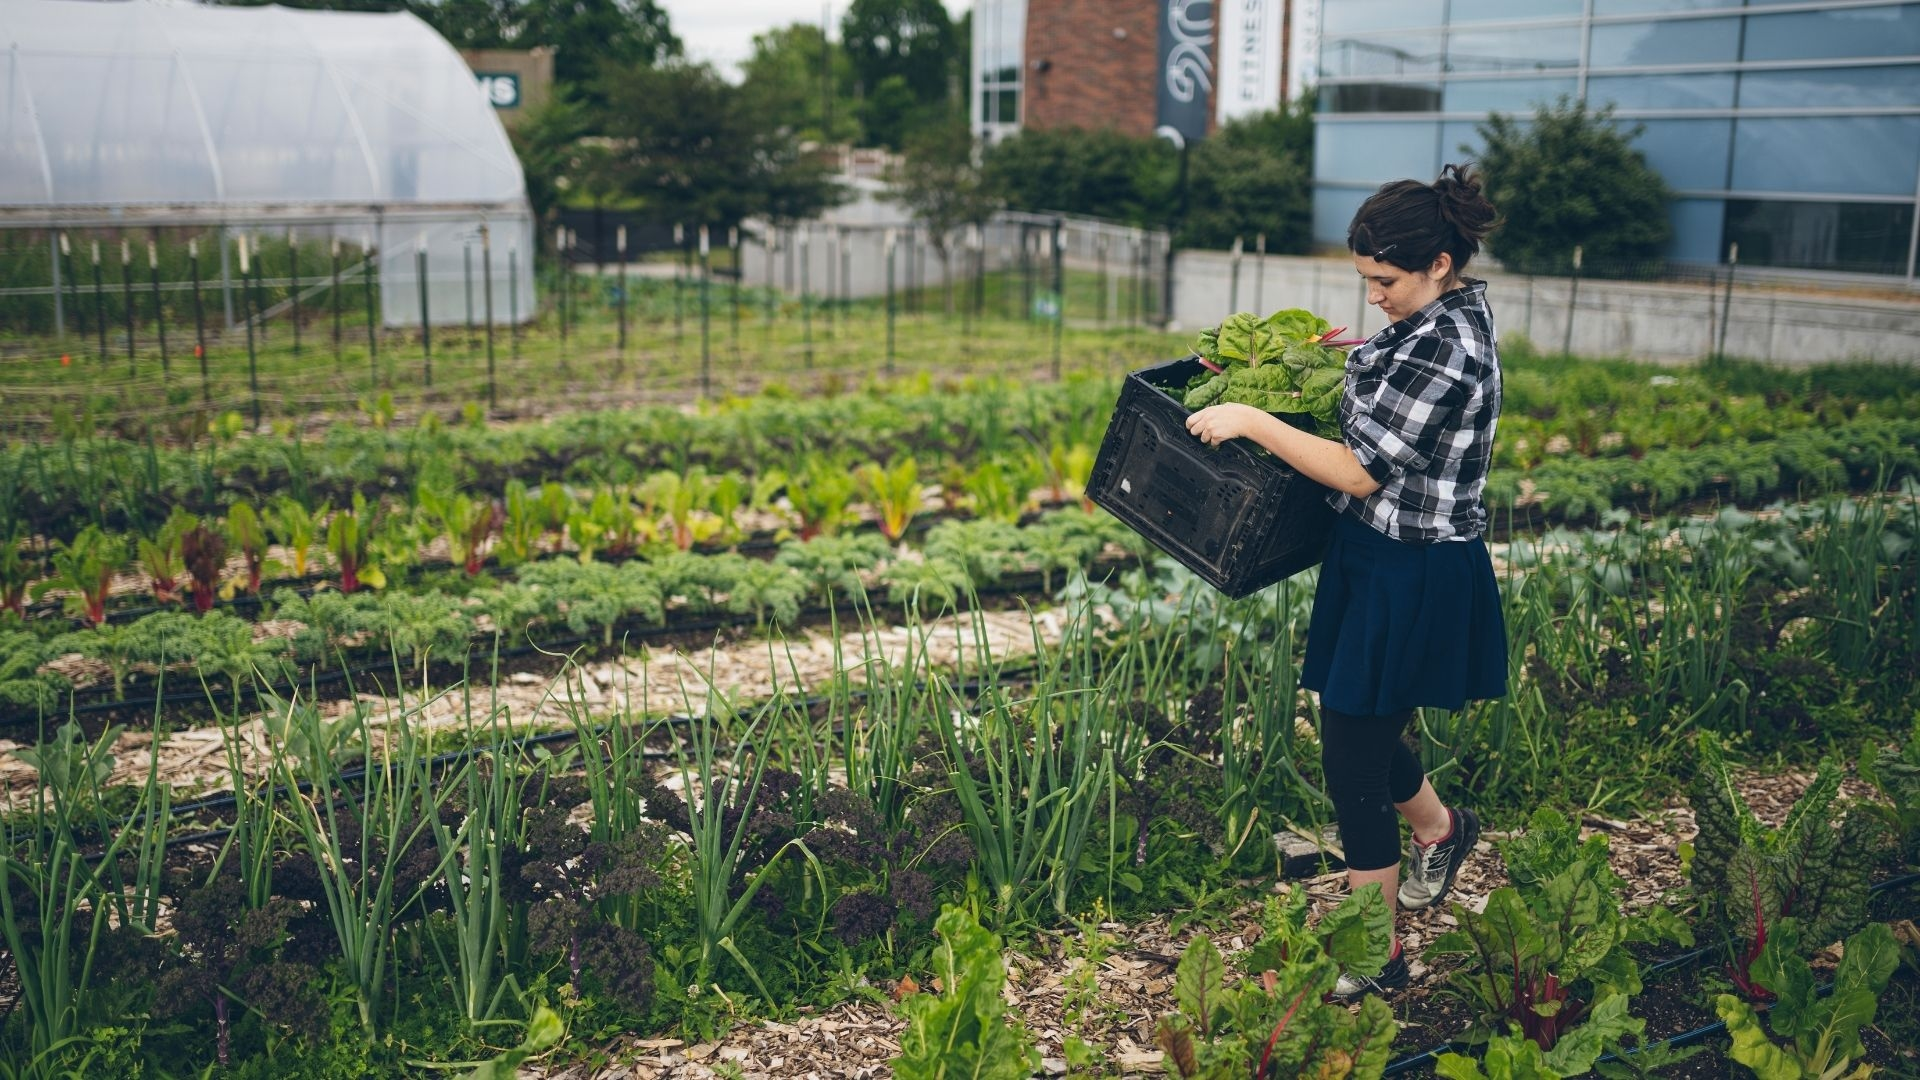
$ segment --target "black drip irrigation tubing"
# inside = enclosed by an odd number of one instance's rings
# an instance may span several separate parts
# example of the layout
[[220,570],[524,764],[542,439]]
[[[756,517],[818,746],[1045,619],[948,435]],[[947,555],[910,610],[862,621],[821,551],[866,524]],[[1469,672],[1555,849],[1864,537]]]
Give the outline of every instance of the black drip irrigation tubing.
[[[1391,1062],[1383,1070],[1382,1076],[1397,1075],[1436,1060],[1440,1054],[1468,1048],[1462,1044],[1450,1042]],[[1650,1046],[1643,1046],[1631,1052],[1629,1056],[1663,1047],[1680,1048],[1723,1031],[1726,1025],[1723,1020],[1675,1035]],[[1719,944],[1700,947],[1648,967],[1643,975],[1648,976],[1693,962],[1721,948]],[[1910,873],[1873,884],[1869,889],[1870,895],[1920,882],[1920,873]],[[1618,1055],[1608,1053],[1599,1058],[1599,1062],[1618,1061]],[[1818,988],[1823,996],[1832,990],[1830,983]]]
[[[392,657],[387,660],[323,671],[263,688],[252,684],[239,693],[250,696],[257,707],[265,696],[290,697],[305,688],[380,672],[393,672]],[[754,616],[742,614],[631,628],[617,636],[617,640],[644,643],[667,637],[752,625]],[[71,704],[62,714],[72,717],[124,710],[208,701],[214,693],[203,689],[149,697],[105,700]],[[538,652],[555,652],[602,641],[604,636],[592,633],[515,646],[487,655],[499,658],[514,658]],[[43,722],[46,717],[0,714],[0,731]],[[795,625],[824,620],[840,609],[818,606],[802,610]],[[977,597],[1004,596],[1026,591],[1017,584],[1001,584],[974,592]],[[1109,570],[1126,569],[1135,559],[1103,567]],[[219,695],[231,700],[234,695],[230,688]],[[846,611],[857,610],[850,603]]]

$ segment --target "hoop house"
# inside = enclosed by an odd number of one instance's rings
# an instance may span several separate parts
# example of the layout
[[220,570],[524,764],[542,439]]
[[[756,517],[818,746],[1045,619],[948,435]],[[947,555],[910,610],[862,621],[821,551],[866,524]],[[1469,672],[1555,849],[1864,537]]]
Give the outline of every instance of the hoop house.
[[[469,266],[476,281],[491,269],[495,320],[506,321],[509,289],[516,286],[519,310],[532,310],[533,222],[520,166],[500,122],[468,68],[450,44],[414,15],[209,6],[165,0],[0,0],[0,226],[35,228],[212,225],[240,235],[297,228],[304,235],[330,235],[377,253],[384,319],[390,326],[419,324],[418,251],[428,254],[429,307],[435,324],[463,321]],[[507,281],[510,251],[519,282]]]

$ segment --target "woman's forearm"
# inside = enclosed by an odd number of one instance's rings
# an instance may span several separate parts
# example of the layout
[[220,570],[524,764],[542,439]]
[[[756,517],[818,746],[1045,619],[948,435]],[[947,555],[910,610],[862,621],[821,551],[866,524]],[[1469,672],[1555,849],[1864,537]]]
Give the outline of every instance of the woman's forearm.
[[1212,446],[1232,438],[1246,437],[1278,457],[1305,476],[1328,487],[1362,499],[1374,493],[1381,485],[1366,471],[1350,448],[1340,441],[1324,439],[1297,428],[1260,409],[1238,402],[1207,407],[1188,417],[1188,430]]

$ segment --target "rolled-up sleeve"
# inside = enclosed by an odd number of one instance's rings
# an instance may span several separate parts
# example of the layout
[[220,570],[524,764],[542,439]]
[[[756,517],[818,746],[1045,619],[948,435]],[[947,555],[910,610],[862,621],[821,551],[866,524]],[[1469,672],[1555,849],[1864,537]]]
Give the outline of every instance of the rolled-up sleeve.
[[1356,401],[1345,426],[1346,442],[1368,474],[1383,485],[1400,473],[1426,471],[1451,416],[1468,397],[1468,355],[1453,344],[1436,336],[1421,335],[1410,338],[1384,360],[1385,371],[1372,401]]

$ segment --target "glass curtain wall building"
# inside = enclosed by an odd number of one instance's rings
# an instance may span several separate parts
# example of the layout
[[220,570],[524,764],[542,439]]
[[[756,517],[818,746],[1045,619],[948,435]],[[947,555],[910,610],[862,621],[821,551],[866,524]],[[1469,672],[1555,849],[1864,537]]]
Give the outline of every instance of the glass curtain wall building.
[[1738,243],[1740,264],[1914,277],[1920,224],[1920,3],[1739,0],[1309,0],[1320,5],[1320,95],[1316,131],[1315,242],[1341,246],[1353,210],[1379,183],[1402,177],[1433,177],[1444,162],[1472,159],[1479,149],[1477,126],[1493,111],[1524,117],[1564,96],[1599,107],[1611,104],[1622,129],[1643,128],[1634,144],[1673,189],[1671,259],[1700,265],[1725,261],[1730,243]]

